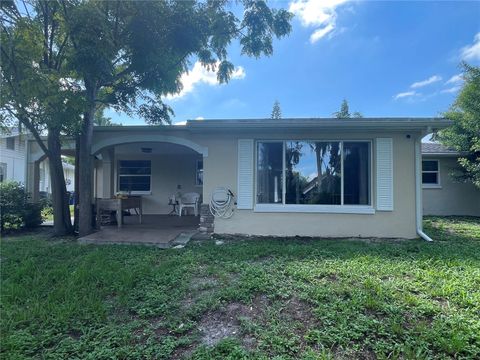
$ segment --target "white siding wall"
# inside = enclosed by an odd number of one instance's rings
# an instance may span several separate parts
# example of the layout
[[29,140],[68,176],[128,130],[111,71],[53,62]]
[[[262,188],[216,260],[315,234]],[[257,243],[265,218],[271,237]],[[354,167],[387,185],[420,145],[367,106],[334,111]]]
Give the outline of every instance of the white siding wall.
[[15,136],[15,149],[13,150],[7,149],[7,142],[6,138],[0,138],[0,162],[7,164],[7,169],[6,180],[11,180],[20,182],[25,184],[25,144],[23,136]]

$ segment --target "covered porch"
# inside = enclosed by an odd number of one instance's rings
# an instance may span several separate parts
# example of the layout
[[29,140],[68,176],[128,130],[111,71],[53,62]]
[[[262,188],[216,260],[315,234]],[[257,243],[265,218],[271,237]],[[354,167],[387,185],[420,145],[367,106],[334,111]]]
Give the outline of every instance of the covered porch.
[[112,133],[111,129],[106,129],[96,128],[92,153],[94,157],[93,201],[95,208],[98,231],[79,240],[84,243],[133,244],[146,244],[164,248],[185,242],[198,231],[200,219],[199,213],[203,199],[203,160],[207,153],[207,149],[191,141],[168,134],[143,132],[139,133],[125,133],[121,127]]

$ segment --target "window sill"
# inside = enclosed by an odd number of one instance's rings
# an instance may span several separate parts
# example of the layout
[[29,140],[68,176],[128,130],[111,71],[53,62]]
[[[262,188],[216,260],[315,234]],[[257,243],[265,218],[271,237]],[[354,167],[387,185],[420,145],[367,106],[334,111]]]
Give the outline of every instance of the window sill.
[[375,214],[375,210],[372,206],[354,205],[294,205],[272,204],[257,204],[254,208],[254,212],[272,212],[295,213],[321,213],[344,214]]
[[[141,195],[150,195],[153,193],[150,191],[132,191],[130,192],[125,192],[125,195],[130,195],[134,196]],[[119,192],[121,192],[120,190]]]
[[423,184],[422,187],[424,189],[441,189],[442,187],[441,185],[437,184]]

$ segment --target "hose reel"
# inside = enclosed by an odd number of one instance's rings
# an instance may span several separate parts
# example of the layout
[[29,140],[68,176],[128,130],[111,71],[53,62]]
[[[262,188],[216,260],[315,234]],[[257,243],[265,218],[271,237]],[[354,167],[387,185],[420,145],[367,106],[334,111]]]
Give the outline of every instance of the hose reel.
[[214,217],[218,217],[227,219],[233,216],[234,210],[234,195],[231,190],[224,187],[216,187],[212,193],[209,207],[211,213]]

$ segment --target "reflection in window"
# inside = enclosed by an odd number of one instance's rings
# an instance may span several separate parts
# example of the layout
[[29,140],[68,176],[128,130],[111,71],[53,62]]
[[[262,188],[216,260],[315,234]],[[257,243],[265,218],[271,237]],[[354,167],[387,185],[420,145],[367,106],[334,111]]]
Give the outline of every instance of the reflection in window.
[[355,205],[368,205],[370,197],[369,192],[369,143],[365,142],[344,142],[343,146],[344,160],[344,204]]
[[282,203],[282,183],[283,163],[282,159],[283,147],[283,142],[257,142],[257,203]]
[[286,144],[286,204],[341,204],[341,161],[340,142],[324,142],[288,141]]

